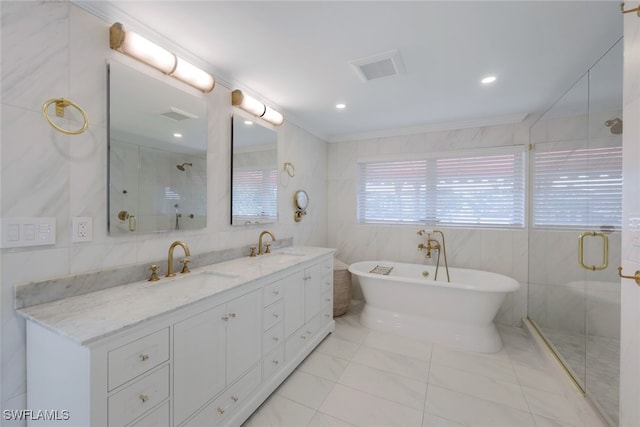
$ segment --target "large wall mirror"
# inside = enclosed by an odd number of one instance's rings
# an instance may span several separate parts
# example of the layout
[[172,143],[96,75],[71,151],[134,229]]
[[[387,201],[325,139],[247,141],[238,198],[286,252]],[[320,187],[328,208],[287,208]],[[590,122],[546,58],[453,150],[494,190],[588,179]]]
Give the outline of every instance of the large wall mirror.
[[231,225],[266,224],[276,222],[277,218],[277,189],[278,185],[277,150],[277,132],[239,114],[235,113],[232,117],[232,131],[231,204]]
[[108,66],[109,80],[109,178],[108,221],[110,235],[117,235],[206,228],[206,212],[207,109],[204,99],[112,60]]

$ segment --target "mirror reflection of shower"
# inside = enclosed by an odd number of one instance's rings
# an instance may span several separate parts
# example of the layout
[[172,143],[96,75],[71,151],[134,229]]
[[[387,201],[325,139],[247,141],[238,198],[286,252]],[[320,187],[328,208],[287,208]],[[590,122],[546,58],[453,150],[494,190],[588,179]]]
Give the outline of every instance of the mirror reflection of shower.
[[605,126],[609,127],[612,134],[622,134],[623,130],[623,123],[621,119],[619,118],[615,118],[610,120],[605,121]]
[[181,165],[176,165],[177,169],[181,170],[179,171],[184,171],[186,170],[186,166],[192,167],[193,166],[192,163],[184,162],[186,163],[179,164]]
[[[182,216],[182,214],[178,212],[179,204],[175,204],[174,206],[175,210],[175,225],[174,229],[176,230],[180,230],[180,219]],[[185,169],[180,169],[183,170]]]

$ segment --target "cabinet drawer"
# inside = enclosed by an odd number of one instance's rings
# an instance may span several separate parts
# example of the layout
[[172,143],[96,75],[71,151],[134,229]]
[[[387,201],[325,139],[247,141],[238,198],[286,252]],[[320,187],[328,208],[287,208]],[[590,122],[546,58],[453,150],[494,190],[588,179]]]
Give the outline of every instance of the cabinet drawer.
[[186,427],[200,427],[205,426],[212,427],[223,424],[229,413],[232,413],[235,408],[244,404],[249,398],[261,382],[261,367],[258,363],[258,365],[220,395],[217,399],[212,402],[193,418],[183,426]]
[[325,291],[322,295],[322,303],[321,303],[323,307],[330,306],[334,305],[333,304],[333,292]]
[[112,390],[128,381],[168,360],[169,354],[169,330],[166,328],[110,351],[108,355],[108,389]]
[[284,285],[282,281],[277,281],[273,283],[264,287],[263,303],[265,307],[283,298],[284,293]]
[[328,322],[333,318],[333,304],[329,304],[324,306],[322,310],[320,315],[321,323],[322,327],[324,325]]
[[273,351],[266,356],[263,360],[263,373],[262,375],[263,381],[269,378],[283,366],[284,360],[284,346],[281,345]]
[[283,324],[278,322],[278,324],[265,332],[264,331],[263,337],[262,354],[266,354],[273,350],[276,346],[283,344],[284,340]]
[[136,422],[129,427],[169,427],[170,423],[169,402],[167,401],[159,407]]
[[333,276],[331,275],[329,276],[323,277],[322,282],[322,293],[330,291],[333,292]]
[[283,306],[282,301],[278,301],[270,306],[265,308],[263,314],[263,330],[265,331],[276,325],[276,324],[282,320],[283,316]]
[[326,260],[322,261],[322,266],[321,268],[323,277],[327,276],[331,276],[333,272],[333,258],[331,258]]
[[313,339],[319,329],[320,316],[318,315],[293,333],[287,340],[285,346],[285,357],[287,361],[291,360],[297,357],[302,349]]
[[169,396],[169,367],[167,366],[131,384],[122,390],[109,397],[108,402],[108,425],[111,427],[122,426],[128,423],[153,407]]

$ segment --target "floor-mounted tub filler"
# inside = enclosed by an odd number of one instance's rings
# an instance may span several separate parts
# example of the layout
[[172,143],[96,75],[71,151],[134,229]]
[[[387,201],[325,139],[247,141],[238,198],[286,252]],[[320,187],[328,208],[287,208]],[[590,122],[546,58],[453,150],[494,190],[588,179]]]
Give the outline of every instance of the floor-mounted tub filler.
[[365,305],[361,314],[361,323],[368,328],[482,353],[492,353],[500,351],[502,343],[493,320],[506,295],[519,289],[519,283],[510,277],[490,272],[459,268],[449,268],[451,282],[446,282],[446,277],[440,277],[435,282],[435,267],[388,261],[363,261],[351,264],[348,271],[357,276],[365,298]]

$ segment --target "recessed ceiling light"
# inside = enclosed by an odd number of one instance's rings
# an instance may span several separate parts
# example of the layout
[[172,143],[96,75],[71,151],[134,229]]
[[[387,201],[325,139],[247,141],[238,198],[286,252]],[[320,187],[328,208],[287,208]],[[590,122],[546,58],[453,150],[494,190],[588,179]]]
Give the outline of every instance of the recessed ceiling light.
[[481,80],[481,83],[487,85],[485,84],[490,84],[496,81],[496,77],[494,76],[487,76]]
[[173,136],[177,138],[181,138],[184,136],[180,133],[174,133]]
[[336,109],[344,109],[346,108],[346,104],[342,103],[339,103],[335,105]]
[[250,126],[248,125],[253,125],[253,122],[249,120],[245,120],[244,123],[245,125]]

